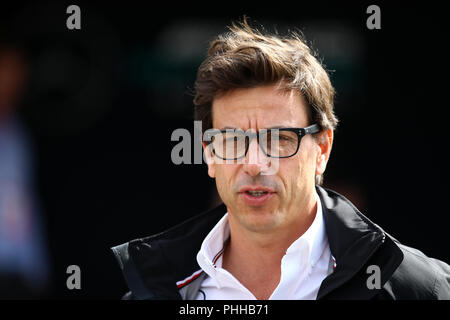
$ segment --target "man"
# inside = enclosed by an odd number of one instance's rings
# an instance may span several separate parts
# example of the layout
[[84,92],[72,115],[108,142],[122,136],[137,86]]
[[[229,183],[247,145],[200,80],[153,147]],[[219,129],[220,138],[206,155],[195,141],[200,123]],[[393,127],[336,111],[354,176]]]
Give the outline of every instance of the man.
[[244,21],[211,43],[207,57],[198,70],[195,100],[196,118],[202,121],[205,132],[203,144],[209,177],[214,178],[223,204],[162,233],[112,248],[119,262],[131,291],[123,299],[422,299],[450,299],[450,267],[441,261],[427,257],[418,250],[404,246],[363,215],[343,196],[320,187],[332,147],[334,130],[338,122],[333,112],[334,90],[326,72],[300,37],[293,35],[286,38],[262,34]]

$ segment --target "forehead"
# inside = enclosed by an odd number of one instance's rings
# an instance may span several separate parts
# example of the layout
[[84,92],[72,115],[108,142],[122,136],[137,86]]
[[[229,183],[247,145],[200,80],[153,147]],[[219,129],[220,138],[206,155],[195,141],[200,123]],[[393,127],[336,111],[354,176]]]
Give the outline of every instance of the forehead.
[[307,104],[303,96],[296,90],[287,91],[279,88],[275,85],[269,85],[254,88],[236,89],[228,92],[215,98],[212,105],[212,113],[213,127],[220,129],[226,127],[240,128],[246,130],[250,128],[255,129],[269,128],[278,126],[291,127],[303,127],[308,125],[308,110]]

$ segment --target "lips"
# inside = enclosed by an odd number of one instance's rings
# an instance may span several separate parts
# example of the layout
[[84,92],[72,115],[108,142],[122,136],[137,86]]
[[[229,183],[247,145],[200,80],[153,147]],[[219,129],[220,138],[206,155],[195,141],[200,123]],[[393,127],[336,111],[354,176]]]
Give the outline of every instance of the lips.
[[262,206],[267,202],[275,195],[275,191],[273,189],[261,186],[247,186],[249,187],[244,187],[239,190],[239,195],[246,204],[252,206]]

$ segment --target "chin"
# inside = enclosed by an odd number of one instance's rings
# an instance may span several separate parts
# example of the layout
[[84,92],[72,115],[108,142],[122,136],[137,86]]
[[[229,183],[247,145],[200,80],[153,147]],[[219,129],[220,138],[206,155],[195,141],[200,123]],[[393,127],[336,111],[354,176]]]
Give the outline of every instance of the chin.
[[277,227],[281,224],[282,218],[277,210],[266,208],[246,208],[240,212],[237,218],[242,225],[247,229],[253,231],[258,232],[271,230]]

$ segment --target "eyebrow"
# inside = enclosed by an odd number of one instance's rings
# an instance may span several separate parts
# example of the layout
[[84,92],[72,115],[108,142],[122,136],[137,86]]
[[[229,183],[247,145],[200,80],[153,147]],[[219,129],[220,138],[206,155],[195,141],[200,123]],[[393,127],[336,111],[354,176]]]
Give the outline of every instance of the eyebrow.
[[289,128],[289,126],[283,125],[279,125],[275,126],[268,127],[265,129],[276,129],[285,128]]

